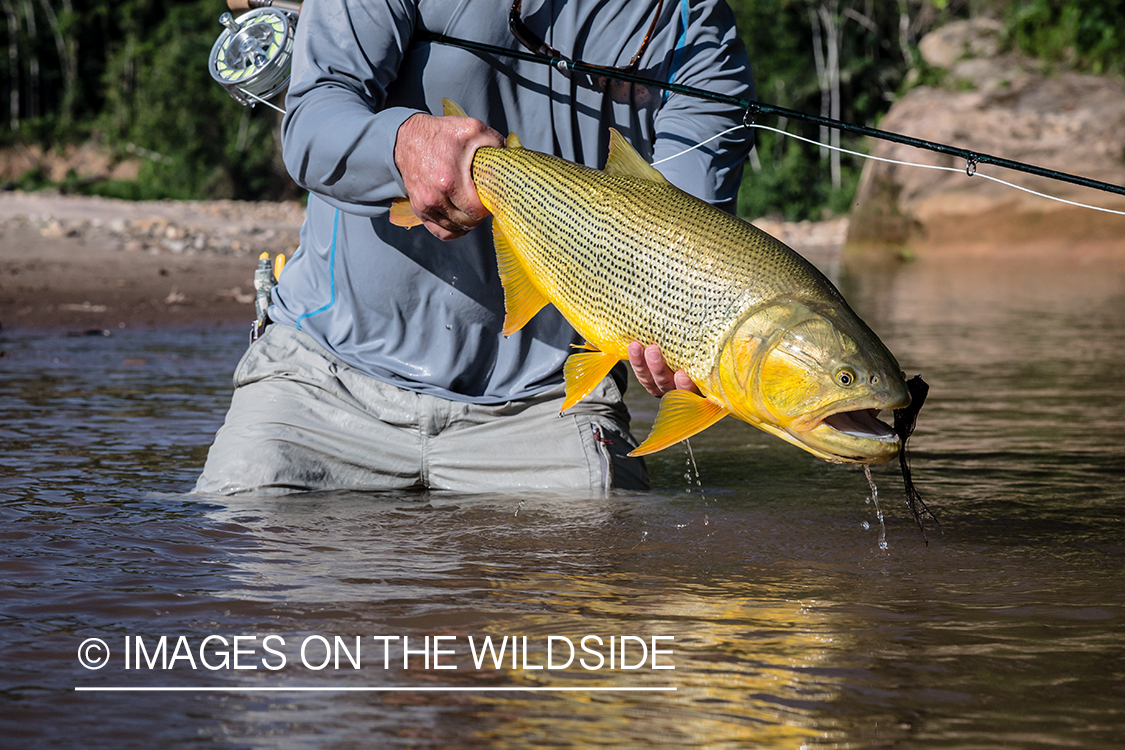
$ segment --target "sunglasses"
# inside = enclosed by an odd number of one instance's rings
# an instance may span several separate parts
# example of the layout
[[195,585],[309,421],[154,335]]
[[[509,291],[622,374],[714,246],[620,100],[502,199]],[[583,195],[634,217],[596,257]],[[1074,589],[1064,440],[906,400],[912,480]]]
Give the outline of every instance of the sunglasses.
[[[539,56],[548,57],[566,63],[575,62],[547,44],[526,25],[520,17],[522,0],[513,0],[509,16],[509,27],[515,39],[529,51]],[[586,64],[587,66],[610,72],[636,73],[639,63],[651,40],[662,11],[663,0],[659,0],[655,13],[639,49],[626,66],[607,66]]]

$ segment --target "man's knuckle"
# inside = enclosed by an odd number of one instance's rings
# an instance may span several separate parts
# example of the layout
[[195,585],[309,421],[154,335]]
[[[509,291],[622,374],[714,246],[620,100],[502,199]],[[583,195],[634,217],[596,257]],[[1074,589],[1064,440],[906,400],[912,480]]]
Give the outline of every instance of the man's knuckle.
[[429,211],[443,204],[445,195],[443,191],[433,186],[426,186],[418,193],[417,198]]

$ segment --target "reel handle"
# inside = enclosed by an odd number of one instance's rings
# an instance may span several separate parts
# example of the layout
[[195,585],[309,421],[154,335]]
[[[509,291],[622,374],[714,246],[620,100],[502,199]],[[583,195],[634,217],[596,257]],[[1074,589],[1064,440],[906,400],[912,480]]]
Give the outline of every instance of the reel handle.
[[273,8],[294,13],[300,13],[301,3],[296,0],[227,0],[227,6],[232,11],[240,13],[255,9],[266,8]]

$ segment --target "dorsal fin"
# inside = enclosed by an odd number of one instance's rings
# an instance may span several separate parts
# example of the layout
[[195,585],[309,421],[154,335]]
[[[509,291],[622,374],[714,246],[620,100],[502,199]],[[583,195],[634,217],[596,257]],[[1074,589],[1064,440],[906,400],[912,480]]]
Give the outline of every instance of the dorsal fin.
[[[442,99],[443,107],[443,114],[447,116],[468,117],[467,113],[456,103],[447,98]],[[506,141],[506,148],[522,149],[523,147],[519,137],[514,133],[510,133]]]
[[640,155],[616,129],[611,127],[609,153],[605,169],[606,173],[618,176],[624,176],[663,183],[667,182],[666,178],[657,170],[643,159]]
[[443,98],[442,102],[443,106],[443,115],[448,116],[466,117],[468,116],[464,110],[457,104],[448,98]]

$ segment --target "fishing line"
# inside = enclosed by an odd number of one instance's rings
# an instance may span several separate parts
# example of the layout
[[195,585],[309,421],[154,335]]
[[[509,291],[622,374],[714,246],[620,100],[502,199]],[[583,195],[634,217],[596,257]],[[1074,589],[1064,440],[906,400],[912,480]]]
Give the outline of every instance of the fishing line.
[[[459,38],[420,29],[416,34],[418,40],[450,46],[497,56],[510,57],[556,68],[564,74],[572,71],[660,89],[664,91],[736,106],[746,112],[742,127],[754,127],[779,133],[823,147],[866,158],[909,166],[954,171],[959,169],[892,160],[860,153],[818,142],[780,130],[746,122],[753,115],[764,114],[804,121],[835,129],[966,159],[966,175],[981,177],[1040,197],[1075,206],[1120,215],[1124,212],[1058,198],[976,171],[979,164],[988,164],[1125,196],[1125,187],[948,145],[768,104],[676,83],[656,80],[627,71],[593,65],[577,60],[568,60]],[[282,0],[249,0],[252,6],[283,6],[286,14],[279,17],[285,27],[296,23],[298,4]],[[242,86],[236,87],[218,77],[232,95],[243,103],[262,102],[280,112],[285,112]],[[211,56],[232,38],[229,28],[217,41]],[[289,59],[287,50],[285,56],[277,56],[278,69],[284,67],[287,80]],[[696,148],[732,131],[728,130],[699,144]],[[461,0],[455,12],[462,10],[467,0]],[[212,75],[216,75],[212,59]],[[270,98],[276,90],[265,95]]]
[[969,177],[977,176],[1033,195],[1061,203],[1102,212],[1125,216],[1125,211],[1118,210],[1077,202],[1034,190],[978,171],[975,160],[967,160],[967,166],[963,171],[961,168],[910,162],[867,154],[824,143],[776,128],[755,123],[744,123],[729,128],[680,152],[653,162],[653,167],[688,153],[741,128],[766,130],[817,146],[866,159],[898,165],[959,173],[963,172]]
[[[966,173],[972,176],[979,164],[988,164],[1125,196],[1125,187],[1084,177],[909,136],[711,91],[692,86],[652,79],[626,70],[612,69],[583,62],[463,39],[422,29],[416,31],[416,40],[451,46],[490,55],[514,58],[558,69],[563,75],[573,72],[635,84],[734,106],[746,111],[747,116],[763,114],[804,121],[839,130],[963,158],[967,163]],[[241,103],[250,103],[244,93],[247,86],[232,86],[233,80],[224,80],[222,76],[239,77],[248,71],[228,69],[222,74],[218,73],[215,60],[217,53],[232,45],[233,37],[228,27],[213,47],[209,64],[216,79]],[[250,6],[264,10],[271,6],[277,6],[281,25],[287,27],[296,24],[300,5],[289,0],[248,0]],[[1081,207],[1118,214],[1122,212],[1059,199],[986,175],[980,176],[1033,194]],[[284,68],[287,80],[289,60],[288,47],[283,54],[276,54],[267,61],[275,64],[266,67]],[[456,11],[463,9],[466,0],[461,0]],[[253,96],[253,102],[264,101],[258,96]],[[286,32],[287,42],[291,44],[291,35]],[[817,144],[827,148],[837,148],[823,144]]]
[[[974,161],[969,161],[965,170],[959,168],[910,162],[871,155],[824,143],[776,128],[755,123],[738,124],[680,152],[653,162],[654,167],[695,150],[730,133],[744,128],[765,130],[825,148],[870,160],[905,166],[960,173],[964,171],[968,177],[977,176],[1040,197],[1061,203],[1102,212],[1125,216],[1125,211],[1116,210],[1069,200],[1034,190],[978,171]],[[284,115],[287,111],[245,89],[238,89],[242,94],[258,103],[261,103]]]
[[596,78],[608,78],[735,106],[753,115],[764,114],[804,121],[835,129],[963,158],[969,163],[971,172],[978,164],[989,164],[1125,196],[1125,187],[957,147],[812,114],[676,83],[660,81],[625,71],[610,69],[576,60],[568,60],[449,36],[422,30],[416,33],[419,40],[462,48],[491,55],[515,58],[558,69],[561,73],[574,72],[588,74]]
[[283,115],[287,112],[281,108],[245,89],[239,89],[239,92],[251,99],[270,107]]
[[747,125],[739,124],[721,132],[680,152],[653,162],[652,166],[656,166],[700,148],[710,142],[730,133],[748,126]]

